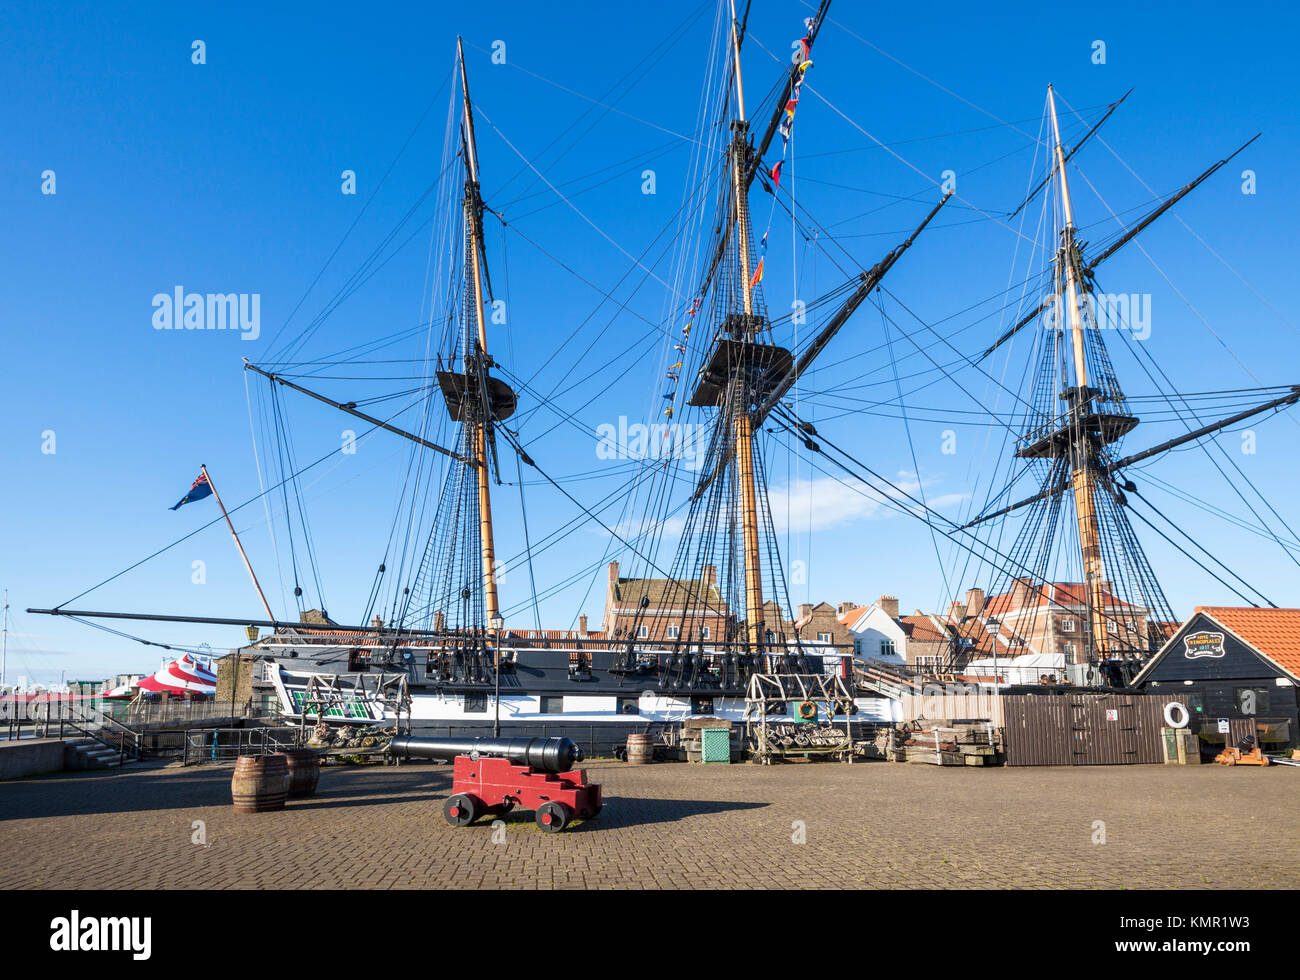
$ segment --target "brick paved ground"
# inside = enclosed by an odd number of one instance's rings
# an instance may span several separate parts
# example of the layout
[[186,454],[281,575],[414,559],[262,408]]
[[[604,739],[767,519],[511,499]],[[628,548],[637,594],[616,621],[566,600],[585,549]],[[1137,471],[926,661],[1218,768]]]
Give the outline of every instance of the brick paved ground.
[[[599,820],[575,824],[562,835],[543,835],[527,812],[508,815],[504,843],[494,844],[490,825],[455,830],[444,822],[440,807],[450,783],[450,766],[415,764],[397,768],[325,769],[318,795],[274,814],[238,815],[229,807],[230,768],[166,768],[62,775],[0,784],[0,887],[276,888],[331,887],[788,887],[802,884],[886,888],[1300,887],[1300,773],[1293,769],[1124,767],[1003,769],[945,769],[897,764],[795,764],[777,767],[664,765],[640,767],[598,761],[587,768],[604,786],[608,802]],[[206,821],[208,847],[190,843],[194,820]],[[793,843],[794,821],[805,821],[806,844]],[[1092,843],[1097,820],[1105,821],[1105,844]]]

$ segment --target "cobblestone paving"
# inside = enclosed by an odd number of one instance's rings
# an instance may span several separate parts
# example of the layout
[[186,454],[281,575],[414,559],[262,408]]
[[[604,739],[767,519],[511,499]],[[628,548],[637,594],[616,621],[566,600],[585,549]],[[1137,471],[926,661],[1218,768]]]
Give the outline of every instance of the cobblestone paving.
[[[324,769],[318,794],[273,814],[239,815],[230,808],[230,767],[66,774],[0,784],[0,888],[285,888],[344,887],[673,888],[829,886],[887,888],[1196,888],[1300,888],[1300,773],[1291,769],[1138,767],[954,769],[879,763],[709,766],[670,764],[636,767],[597,761],[586,768],[603,785],[607,804],[598,820],[574,823],[563,835],[542,834],[527,811],[507,815],[503,843],[495,843],[488,822],[459,830],[444,823],[440,804],[450,788],[450,766],[414,764],[398,768]],[[192,843],[193,821],[206,822],[207,846]],[[1104,821],[1105,843],[1094,843],[1096,821]],[[806,843],[795,842],[801,820]]]

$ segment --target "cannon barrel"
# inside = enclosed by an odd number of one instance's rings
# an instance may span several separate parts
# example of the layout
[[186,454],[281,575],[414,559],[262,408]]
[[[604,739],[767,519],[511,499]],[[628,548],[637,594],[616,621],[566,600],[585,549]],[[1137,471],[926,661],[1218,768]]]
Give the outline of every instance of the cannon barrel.
[[488,738],[452,738],[404,735],[394,736],[388,747],[388,754],[400,759],[440,759],[449,760],[461,755],[497,757],[504,758],[517,765],[528,766],[537,771],[553,773],[567,772],[584,759],[583,751],[568,737],[534,738],[528,737]]

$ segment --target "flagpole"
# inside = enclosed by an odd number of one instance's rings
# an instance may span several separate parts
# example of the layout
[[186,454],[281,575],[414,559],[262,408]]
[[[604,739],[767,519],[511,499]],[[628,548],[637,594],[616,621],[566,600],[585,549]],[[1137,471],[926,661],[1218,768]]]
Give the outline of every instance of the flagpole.
[[275,617],[259,583],[236,531],[223,503],[207,470],[205,465],[201,465],[201,472],[205,478],[218,504],[231,532],[242,559],[260,598],[269,619],[274,621]]

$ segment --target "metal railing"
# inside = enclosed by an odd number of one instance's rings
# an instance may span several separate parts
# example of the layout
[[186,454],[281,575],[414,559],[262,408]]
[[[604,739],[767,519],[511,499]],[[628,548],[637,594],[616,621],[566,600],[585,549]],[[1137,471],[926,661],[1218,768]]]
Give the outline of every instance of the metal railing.
[[147,725],[161,723],[182,723],[227,718],[244,718],[253,716],[253,700],[241,702],[221,701],[170,701],[158,703],[137,702],[139,703],[110,702],[106,705],[104,713],[116,721],[130,725]]
[[277,752],[301,747],[300,732],[297,727],[284,727],[240,728],[213,728],[189,730],[184,734],[183,761],[184,766],[230,762],[244,755],[270,755]]

